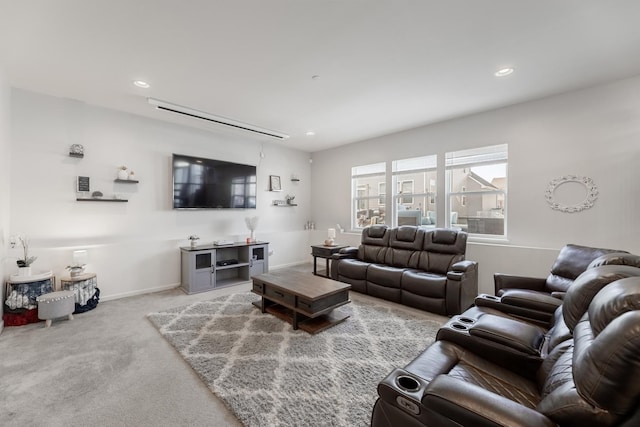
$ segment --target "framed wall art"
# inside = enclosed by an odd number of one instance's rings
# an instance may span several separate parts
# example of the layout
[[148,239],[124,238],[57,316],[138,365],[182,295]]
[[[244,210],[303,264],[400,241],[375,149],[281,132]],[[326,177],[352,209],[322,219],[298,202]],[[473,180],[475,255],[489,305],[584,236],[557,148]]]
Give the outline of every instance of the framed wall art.
[[269,182],[270,188],[269,186],[270,191],[280,191],[282,190],[281,185],[281,181],[280,176],[272,175],[271,174],[269,178],[270,178]]

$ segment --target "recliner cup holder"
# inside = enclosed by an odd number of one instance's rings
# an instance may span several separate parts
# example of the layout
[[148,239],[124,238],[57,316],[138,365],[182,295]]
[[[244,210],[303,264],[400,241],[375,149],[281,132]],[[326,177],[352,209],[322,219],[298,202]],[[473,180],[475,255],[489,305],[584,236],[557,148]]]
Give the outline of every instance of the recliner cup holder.
[[468,329],[468,326],[463,324],[454,322],[450,326],[455,329],[461,330],[463,331]]
[[396,383],[398,387],[405,391],[411,392],[415,392],[420,389],[420,385],[419,381],[412,377],[404,375],[396,377]]
[[467,324],[471,324],[475,322],[475,320],[467,317],[459,317],[458,316],[457,321]]
[[494,301],[499,301],[500,299],[499,297],[492,295],[484,295],[483,297],[487,299],[496,300]]

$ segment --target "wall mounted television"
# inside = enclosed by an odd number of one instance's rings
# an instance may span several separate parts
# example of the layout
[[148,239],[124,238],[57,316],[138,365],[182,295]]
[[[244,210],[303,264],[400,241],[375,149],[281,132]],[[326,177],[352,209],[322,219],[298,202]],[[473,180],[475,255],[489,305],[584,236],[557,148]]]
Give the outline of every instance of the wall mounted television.
[[257,178],[256,166],[177,154],[173,154],[172,159],[173,193],[173,209],[256,209]]

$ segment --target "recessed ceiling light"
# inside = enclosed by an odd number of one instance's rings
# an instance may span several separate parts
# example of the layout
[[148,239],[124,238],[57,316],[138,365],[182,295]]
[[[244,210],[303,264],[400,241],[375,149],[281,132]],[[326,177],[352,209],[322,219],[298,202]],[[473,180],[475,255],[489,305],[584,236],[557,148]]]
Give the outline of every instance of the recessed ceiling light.
[[499,69],[495,72],[495,76],[498,77],[502,77],[507,76],[513,73],[514,72],[514,68],[508,67],[506,67],[504,68]]
[[140,80],[136,80],[132,82],[134,85],[141,88],[145,88],[145,89],[150,87],[150,85],[148,82]]
[[313,131],[307,131],[306,134],[308,136],[314,136],[315,134],[315,132]]

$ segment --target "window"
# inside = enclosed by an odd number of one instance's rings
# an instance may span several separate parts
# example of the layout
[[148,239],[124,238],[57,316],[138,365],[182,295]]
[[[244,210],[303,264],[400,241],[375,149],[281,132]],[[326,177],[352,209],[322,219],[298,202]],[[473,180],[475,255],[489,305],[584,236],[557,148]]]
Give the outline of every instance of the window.
[[470,234],[485,235],[493,237],[506,237],[506,207],[508,155],[507,144],[499,145],[446,153],[445,158],[447,185],[447,203],[448,221],[446,225],[468,231]]
[[436,199],[437,155],[433,155],[392,161],[392,169],[394,190],[394,203],[396,207],[396,225],[419,225],[427,226],[436,224]]
[[400,189],[399,194],[401,194],[400,203],[406,205],[413,205],[414,201],[412,196],[414,192],[414,180],[408,180],[406,181],[401,181],[399,187]]
[[365,185],[359,185],[356,192],[357,196],[357,206],[358,210],[361,210],[366,208],[367,202],[365,198],[367,194],[367,186]]
[[386,216],[384,199],[385,197],[385,185],[380,185],[386,183],[386,167],[385,163],[378,163],[374,164],[352,167],[352,229],[364,228],[369,225],[376,224],[385,224],[385,216]]

